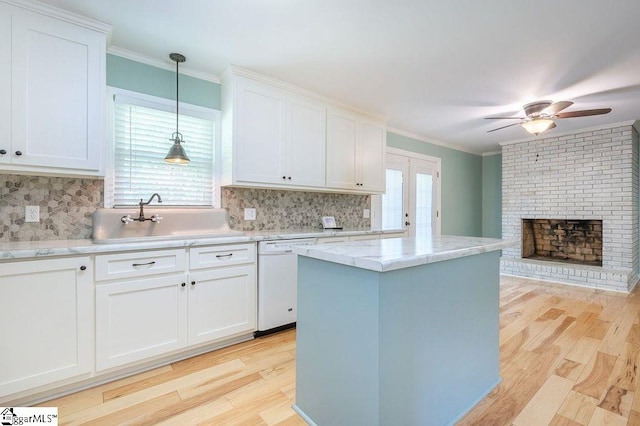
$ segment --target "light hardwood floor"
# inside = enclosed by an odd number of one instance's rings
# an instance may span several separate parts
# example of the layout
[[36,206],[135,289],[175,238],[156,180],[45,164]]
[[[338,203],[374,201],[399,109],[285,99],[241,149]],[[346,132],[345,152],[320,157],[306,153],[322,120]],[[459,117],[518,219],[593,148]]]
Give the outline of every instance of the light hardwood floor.
[[[500,350],[502,383],[461,421],[459,425],[640,425],[640,381],[637,377],[640,360],[640,290],[627,295],[552,284],[512,277],[501,277]],[[141,374],[40,404],[59,407],[60,424],[151,424],[182,425],[200,424],[223,425],[305,425],[290,407],[295,397],[295,332],[290,330],[182,361]]]

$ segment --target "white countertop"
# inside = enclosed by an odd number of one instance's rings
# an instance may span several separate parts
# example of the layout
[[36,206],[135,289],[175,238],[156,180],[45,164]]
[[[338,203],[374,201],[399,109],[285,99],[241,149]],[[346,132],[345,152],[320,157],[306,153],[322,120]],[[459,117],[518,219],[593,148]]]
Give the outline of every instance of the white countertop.
[[390,271],[498,250],[517,244],[518,242],[489,238],[451,236],[435,236],[430,238],[400,238],[351,242],[342,244],[318,245],[294,248],[294,252],[303,256],[379,272]]
[[327,237],[393,233],[402,232],[402,230],[382,230],[360,229],[330,230],[314,229],[300,229],[296,230],[260,231],[246,232],[242,235],[212,238],[196,238],[176,240],[164,240],[160,239],[152,241],[105,244],[94,244],[90,239],[62,240],[28,241],[5,243],[0,243],[0,261],[4,260],[38,258],[56,256],[64,256],[116,252],[188,247],[223,244],[228,244],[252,242],[267,240]]

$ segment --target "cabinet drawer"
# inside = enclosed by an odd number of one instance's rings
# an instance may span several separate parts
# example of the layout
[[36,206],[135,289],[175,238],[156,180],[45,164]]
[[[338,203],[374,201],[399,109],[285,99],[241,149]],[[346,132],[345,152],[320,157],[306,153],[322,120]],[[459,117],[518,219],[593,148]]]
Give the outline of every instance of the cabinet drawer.
[[183,248],[174,250],[150,251],[148,252],[126,253],[96,256],[96,281],[108,280],[178,272],[183,272],[186,268],[186,252]]
[[201,269],[206,268],[228,266],[255,262],[256,258],[256,244],[239,244],[237,245],[226,245],[202,247],[190,248],[190,269]]

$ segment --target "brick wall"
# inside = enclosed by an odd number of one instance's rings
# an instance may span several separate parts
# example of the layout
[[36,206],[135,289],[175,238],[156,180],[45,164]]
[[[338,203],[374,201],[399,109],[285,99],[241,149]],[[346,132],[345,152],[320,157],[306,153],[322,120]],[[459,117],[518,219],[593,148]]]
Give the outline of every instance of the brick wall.
[[573,265],[522,259],[522,244],[503,250],[502,273],[513,274],[628,292],[637,282],[640,262],[639,258],[638,159],[638,134],[635,126],[628,125],[511,144],[502,146],[502,179],[503,213],[502,232],[503,238],[521,240],[521,222],[524,218],[602,220],[603,234],[602,267]]

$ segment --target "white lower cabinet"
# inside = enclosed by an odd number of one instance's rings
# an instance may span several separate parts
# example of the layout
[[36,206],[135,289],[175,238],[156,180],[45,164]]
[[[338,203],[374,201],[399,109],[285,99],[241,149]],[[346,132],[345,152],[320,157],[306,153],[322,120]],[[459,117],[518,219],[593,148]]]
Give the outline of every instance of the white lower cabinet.
[[189,273],[189,295],[188,340],[189,344],[198,344],[245,332],[253,332],[256,328],[256,270],[255,265],[214,269]]
[[[197,345],[213,343],[245,334],[249,334],[256,330],[257,300],[255,243],[191,248],[189,255],[191,261],[187,264],[185,250],[159,250],[141,253],[127,253],[96,256],[96,271],[107,271],[106,265],[118,264],[111,269],[123,272],[127,278],[111,279],[121,274],[97,273],[96,298],[96,371],[101,371],[159,356]],[[142,270],[147,267],[149,277],[137,276]],[[170,273],[161,274],[165,262]]]
[[96,286],[96,370],[98,371],[156,356],[185,347],[187,343],[187,275],[182,274],[106,284]]
[[3,302],[0,311],[0,397],[91,373],[93,369],[93,293],[90,257],[82,257],[3,263],[0,270],[0,298]]

